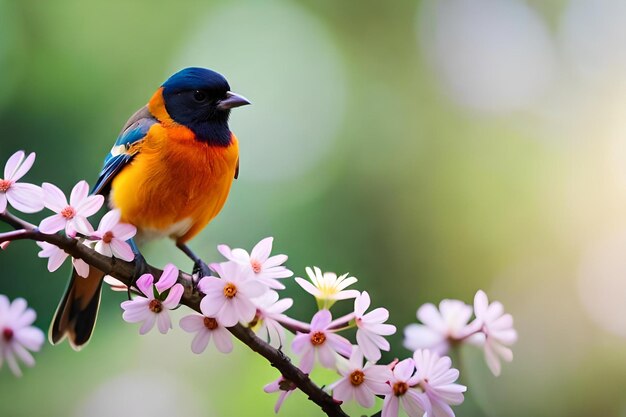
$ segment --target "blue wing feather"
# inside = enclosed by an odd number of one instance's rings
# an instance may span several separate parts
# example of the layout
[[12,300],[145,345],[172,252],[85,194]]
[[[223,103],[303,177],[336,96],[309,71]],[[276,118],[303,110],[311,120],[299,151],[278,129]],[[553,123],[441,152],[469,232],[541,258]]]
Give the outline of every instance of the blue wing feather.
[[127,122],[117,139],[110,153],[105,157],[104,164],[97,181],[92,189],[91,194],[107,194],[110,187],[110,183],[117,173],[132,160],[137,153],[135,145],[139,144],[145,137],[149,130],[157,121],[147,110],[146,108],[142,108]]

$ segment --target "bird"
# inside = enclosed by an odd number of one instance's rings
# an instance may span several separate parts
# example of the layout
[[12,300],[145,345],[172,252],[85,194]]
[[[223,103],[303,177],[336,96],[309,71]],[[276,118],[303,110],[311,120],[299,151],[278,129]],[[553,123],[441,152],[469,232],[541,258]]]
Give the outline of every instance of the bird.
[[[239,152],[238,139],[230,130],[228,123],[231,109],[250,104],[246,98],[231,91],[226,78],[217,72],[205,68],[188,67],[172,75],[157,90],[146,105],[133,114],[123,127],[114,145],[105,158],[103,166],[91,193],[104,195],[110,208],[120,210],[122,222],[134,225],[137,229],[136,237],[129,242],[135,254],[136,279],[148,266],[137,246],[143,242],[160,238],[173,238],[177,247],[194,261],[194,272],[210,275],[208,267],[187,245],[221,210],[227,198],[233,181],[239,175]],[[79,350],[90,340],[96,322],[104,273],[91,266],[87,278],[81,278],[73,268],[68,285],[53,318],[48,335],[51,343],[56,344],[67,338],[72,349]]]

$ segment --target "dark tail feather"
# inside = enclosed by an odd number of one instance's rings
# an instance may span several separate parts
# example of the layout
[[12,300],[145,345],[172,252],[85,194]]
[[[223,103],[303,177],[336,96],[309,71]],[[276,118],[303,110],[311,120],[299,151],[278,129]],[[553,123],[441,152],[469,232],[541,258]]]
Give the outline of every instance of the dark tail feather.
[[104,273],[92,267],[87,278],[80,277],[74,269],[64,295],[57,309],[49,331],[49,339],[52,344],[57,344],[67,336],[70,344],[74,350],[79,350],[90,340],[95,324],[100,302],[101,290]]

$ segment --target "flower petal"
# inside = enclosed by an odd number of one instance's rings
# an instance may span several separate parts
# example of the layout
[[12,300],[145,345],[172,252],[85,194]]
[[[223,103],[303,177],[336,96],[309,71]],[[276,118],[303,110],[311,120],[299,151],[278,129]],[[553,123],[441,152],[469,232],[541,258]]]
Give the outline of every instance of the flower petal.
[[57,213],[59,213],[68,206],[67,199],[65,195],[56,185],[49,183],[44,182],[42,185],[42,189],[44,194],[44,203],[47,208]]
[[11,180],[16,181],[13,177],[20,164],[23,160],[25,156],[25,152],[21,150],[14,153],[7,161],[5,165],[4,172],[4,180]]
[[87,198],[83,200],[75,207],[77,212],[83,216],[87,217],[91,216],[97,212],[102,206],[104,202],[104,197],[101,195],[92,195],[87,197]]
[[11,178],[12,181],[19,181],[31,168],[35,160],[35,153],[33,152],[28,155],[24,161],[20,165],[13,174]]
[[204,316],[197,314],[192,314],[184,317],[179,321],[179,325],[184,331],[189,332],[197,332],[205,327],[204,322]]
[[42,220],[39,226],[39,232],[46,234],[53,234],[58,232],[66,227],[67,222],[65,218],[59,214],[55,214]]
[[157,322],[157,326],[161,334],[166,334],[172,327],[172,325],[170,317],[168,311],[164,310],[157,314],[156,313]]
[[119,223],[114,227],[113,232],[117,239],[124,241],[128,240],[136,235],[137,231],[136,227],[130,224],[126,223]]
[[220,326],[212,332],[213,339],[216,346],[219,351],[223,353],[227,353],[231,352],[233,348],[232,337],[229,331],[224,328]]
[[43,190],[39,187],[35,185],[24,183],[14,183],[6,193],[6,197],[9,203],[16,209],[24,213],[33,213],[41,211],[44,207],[44,203]]
[[72,260],[73,266],[79,276],[86,278],[88,277],[90,270],[89,265],[84,261],[82,259],[72,258]]
[[398,417],[399,411],[399,398],[393,394],[389,394],[384,397],[382,412],[381,417]]
[[135,255],[130,245],[124,241],[115,238],[111,240],[110,245],[113,254],[116,258],[124,260],[129,262],[134,260]]
[[354,311],[357,317],[363,316],[365,312],[369,307],[371,302],[370,297],[367,291],[363,291],[359,296],[355,298],[354,307]]
[[179,272],[178,268],[174,264],[169,263],[165,267],[161,276],[159,280],[155,285],[160,294],[173,286],[176,282],[178,278]]
[[415,364],[412,358],[408,358],[401,361],[396,364],[393,370],[394,375],[398,380],[403,381],[407,381],[413,374],[415,370]]
[[152,313],[151,313],[146,316],[146,318],[139,331],[140,334],[143,335],[149,332],[154,326],[157,316],[156,314]]
[[107,231],[111,231],[120,221],[121,213],[117,208],[106,213],[101,219],[98,227],[98,231],[104,233]]
[[273,237],[266,237],[256,244],[252,250],[250,256],[251,259],[255,259],[263,263],[268,259],[272,249]]
[[163,302],[163,306],[171,310],[177,307],[184,292],[184,288],[181,284],[177,283],[171,288],[169,293],[167,297]]
[[149,274],[144,274],[138,278],[136,282],[136,285],[139,290],[150,299],[154,298],[153,290],[152,288],[154,280],[153,275]]
[[70,194],[70,205],[78,210],[78,205],[84,201],[88,197],[89,187],[86,181],[81,180],[74,186]]
[[311,331],[324,330],[329,325],[332,320],[332,316],[329,310],[324,309],[317,312],[313,317],[311,323]]

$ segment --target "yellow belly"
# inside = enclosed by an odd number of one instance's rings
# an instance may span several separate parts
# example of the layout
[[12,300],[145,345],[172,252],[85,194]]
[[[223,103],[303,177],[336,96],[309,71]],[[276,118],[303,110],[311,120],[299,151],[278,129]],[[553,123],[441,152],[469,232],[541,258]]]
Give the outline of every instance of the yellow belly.
[[232,135],[232,143],[228,147],[210,146],[205,143],[197,141],[179,129],[167,129],[157,123],[150,130],[141,145],[139,153],[135,157],[113,180],[110,201],[113,207],[120,209],[123,221],[137,226],[139,239],[168,236],[180,242],[186,242],[204,228],[221,210],[227,198],[234,177],[238,159],[238,145],[236,137]]

